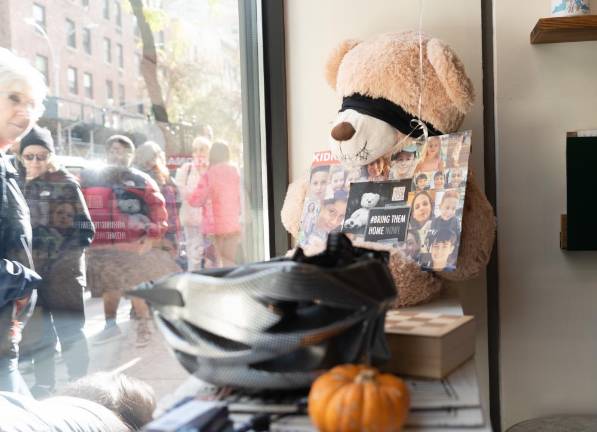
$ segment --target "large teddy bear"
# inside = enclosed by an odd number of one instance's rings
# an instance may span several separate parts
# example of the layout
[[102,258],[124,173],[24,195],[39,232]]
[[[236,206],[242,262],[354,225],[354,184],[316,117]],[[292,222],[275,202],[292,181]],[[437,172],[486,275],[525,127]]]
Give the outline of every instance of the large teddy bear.
[[[424,34],[409,31],[382,34],[365,41],[345,40],[330,54],[326,69],[327,81],[343,99],[342,107],[333,124],[330,134],[330,146],[333,153],[344,165],[357,166],[366,165],[405,146],[410,146],[421,134],[421,127],[412,132],[420,107],[420,120],[425,122],[430,136],[456,132],[474,101],[474,90],[461,62],[451,48],[441,41]],[[493,210],[482,191],[478,188],[469,170],[463,214],[461,239],[456,271],[449,272],[426,272],[397,249],[391,249],[390,268],[399,294],[396,306],[408,306],[428,301],[439,293],[444,280],[458,281],[476,277],[486,265],[490,257],[495,235],[495,220]],[[289,185],[281,215],[284,226],[296,239],[309,180],[305,176]],[[362,243],[358,245],[381,249],[388,247],[375,243]],[[420,44],[422,44],[422,80],[420,72]]]

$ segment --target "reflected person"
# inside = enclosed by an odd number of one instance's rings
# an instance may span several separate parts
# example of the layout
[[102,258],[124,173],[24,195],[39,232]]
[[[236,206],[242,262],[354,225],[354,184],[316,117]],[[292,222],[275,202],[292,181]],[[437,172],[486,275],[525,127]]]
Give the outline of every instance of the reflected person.
[[188,203],[187,199],[191,195],[203,174],[206,172],[209,166],[209,152],[211,145],[211,141],[207,138],[199,136],[192,142],[192,154],[193,160],[182,165],[176,172],[175,181],[179,189],[182,199],[182,203],[180,209],[180,220],[183,226],[185,241],[185,247],[187,259],[187,271],[194,271],[200,270],[205,267],[205,251],[207,244],[202,231],[203,217],[201,209],[193,207]]
[[[108,138],[106,144],[108,165],[97,169],[86,169],[81,174],[81,186],[97,233],[88,252],[89,261],[88,273],[94,293],[101,292],[104,304],[105,324],[104,330],[94,338],[93,344],[107,343],[122,337],[122,332],[116,322],[117,311],[123,293],[139,284],[179,270],[173,260],[163,260],[165,251],[152,251],[154,243],[159,243],[167,229],[167,214],[164,198],[155,182],[146,174],[131,167],[135,146],[127,136],[115,135]],[[149,344],[151,337],[150,313],[147,305],[142,299],[131,299],[136,321],[136,346],[140,348]]]
[[[188,199],[189,205],[203,208],[203,231],[204,235],[212,236],[216,248],[218,264],[225,267],[236,265],[236,256],[241,235],[241,220],[240,176],[236,167],[230,163],[230,151],[228,145],[223,142],[214,142],[210,150],[209,157],[209,168],[200,180],[195,189]],[[211,203],[211,224],[206,223],[210,209],[207,203]]]
[[41,279],[33,269],[31,249],[31,228],[28,208],[17,182],[18,174],[6,155],[6,151],[24,136],[43,112],[43,102],[47,90],[42,75],[24,59],[16,56],[4,48],[0,48],[0,192],[0,262],[0,391],[11,391],[29,395],[29,391],[18,370],[18,344],[21,332],[30,311],[35,303],[36,294],[33,290]]
[[152,141],[148,141],[136,148],[133,165],[137,168],[149,175],[157,184],[165,200],[166,209],[168,214],[168,228],[160,244],[153,246],[169,252],[173,259],[178,259],[179,255],[181,237],[182,233],[179,215],[181,200],[179,190],[176,184],[170,175],[166,162],[165,153],[157,143]]
[[57,165],[52,137],[48,130],[35,126],[21,141],[19,158],[23,166],[22,175],[25,179],[22,189],[31,213],[33,232],[33,251],[36,267],[43,279],[39,292],[36,310],[24,332],[22,344],[30,346],[34,365],[35,385],[31,392],[35,395],[46,395],[52,392],[55,386],[55,347],[58,339],[70,381],[86,375],[89,362],[88,347],[83,329],[85,324],[84,299],[83,295],[86,284],[85,248],[91,244],[95,230],[78,182],[75,177]]

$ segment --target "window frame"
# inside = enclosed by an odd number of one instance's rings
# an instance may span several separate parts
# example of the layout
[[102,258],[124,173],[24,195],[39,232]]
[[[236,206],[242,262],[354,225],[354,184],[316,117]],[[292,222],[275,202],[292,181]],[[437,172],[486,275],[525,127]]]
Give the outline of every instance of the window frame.
[[[253,178],[245,179],[245,187],[250,191],[250,182],[258,181],[256,174],[260,173],[263,186],[262,203],[258,197],[248,196],[252,208],[264,208],[265,239],[267,249],[265,258],[284,254],[290,248],[290,238],[281,221],[280,214],[289,182],[288,141],[286,89],[284,26],[284,3],[265,0],[255,0],[251,1],[239,0],[241,67],[241,83],[243,98],[243,141],[249,144],[249,148],[244,153],[244,166],[248,168]],[[260,143],[261,148],[251,148],[252,143]],[[261,87],[260,92],[255,88],[258,80]]]
[[265,104],[266,114],[265,119],[267,134],[266,146],[267,152],[268,182],[268,192],[271,204],[268,209],[270,216],[270,245],[277,255],[284,255],[290,247],[290,236],[282,224],[280,215],[289,183],[288,136],[287,117],[288,119],[286,90],[284,2],[274,2],[266,0],[261,0],[263,10],[262,14],[264,62],[265,76]]

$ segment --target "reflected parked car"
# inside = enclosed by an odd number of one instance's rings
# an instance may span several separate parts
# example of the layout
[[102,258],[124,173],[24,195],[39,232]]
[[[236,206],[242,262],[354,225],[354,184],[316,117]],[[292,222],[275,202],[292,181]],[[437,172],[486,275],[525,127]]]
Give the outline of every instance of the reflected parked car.
[[96,168],[106,163],[102,160],[94,159],[87,159],[79,156],[58,155],[56,158],[59,165],[63,167],[69,172],[75,176],[80,180],[80,173],[85,169],[92,168],[92,167]]

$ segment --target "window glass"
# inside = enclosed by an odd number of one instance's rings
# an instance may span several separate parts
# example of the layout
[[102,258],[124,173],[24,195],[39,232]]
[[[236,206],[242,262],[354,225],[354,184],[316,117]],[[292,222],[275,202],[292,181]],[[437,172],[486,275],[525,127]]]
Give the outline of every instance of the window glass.
[[35,24],[45,30],[46,28],[46,16],[45,7],[39,4],[35,3],[33,5],[33,17]]
[[108,38],[104,38],[104,59],[107,63],[111,63],[112,61],[112,49],[111,40]]
[[[264,137],[260,132],[264,115],[260,36],[242,29],[242,25],[256,29],[258,13],[244,14],[241,9],[260,0],[212,0],[102,0],[86,3],[37,0],[33,5],[33,20],[25,25],[20,11],[9,11],[10,28],[21,29],[8,48],[25,56],[47,78],[51,74],[51,87],[39,125],[51,131],[57,171],[44,178],[31,164],[21,166],[24,193],[31,212],[35,266],[44,279],[39,291],[43,298],[24,327],[20,369],[28,387],[38,396],[63,390],[68,382],[96,371],[120,371],[148,382],[160,400],[166,400],[189,375],[167,350],[166,343],[156,327],[147,303],[125,295],[137,285],[180,271],[208,271],[269,258],[267,207],[267,173]],[[39,163],[46,156],[43,149],[31,148],[28,162]],[[35,33],[34,24],[46,30],[42,37]],[[45,183],[60,177],[59,185]],[[81,53],[71,50],[81,42]],[[84,86],[79,91],[78,71]],[[141,5],[141,10],[131,8],[131,4]]]
[[78,84],[77,69],[73,67],[68,67],[67,72],[68,88],[70,93],[75,94],[79,93],[78,92]]
[[72,48],[76,48],[76,27],[74,21],[70,20],[71,19],[66,19],[66,36],[67,46],[71,47]]
[[140,70],[141,64],[141,58],[142,58],[141,54],[137,53],[134,56],[134,71],[137,72],[141,72],[141,68]]
[[119,84],[118,88],[119,104],[121,106],[125,106],[125,88],[123,84]]
[[106,95],[107,103],[111,105],[113,104],[113,100],[114,96],[113,94],[114,90],[113,85],[113,81],[109,80],[107,80],[106,83]]
[[117,1],[114,1],[115,17],[116,26],[120,28],[121,26],[122,28],[122,10],[121,5],[119,0],[115,0]]
[[133,24],[132,23],[133,28],[133,32],[135,37],[140,37],[140,33],[139,28],[137,24],[137,20],[136,16],[132,16],[132,20]]
[[47,86],[49,83],[49,78],[48,61],[48,57],[41,55],[36,55],[35,60],[35,66],[37,70],[41,72],[44,77]]
[[84,93],[86,98],[92,99],[93,97],[93,79],[92,74],[86,72],[83,76]]
[[122,44],[118,43],[120,44],[117,44],[117,50],[118,64],[119,68],[124,68],[124,53]]
[[103,16],[104,18],[109,20],[110,18],[110,0],[103,0]]
[[91,29],[87,28],[83,28],[83,43],[84,51],[91,56],[92,52],[91,30]]

